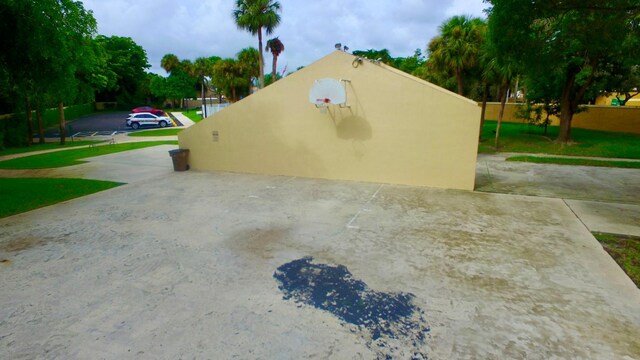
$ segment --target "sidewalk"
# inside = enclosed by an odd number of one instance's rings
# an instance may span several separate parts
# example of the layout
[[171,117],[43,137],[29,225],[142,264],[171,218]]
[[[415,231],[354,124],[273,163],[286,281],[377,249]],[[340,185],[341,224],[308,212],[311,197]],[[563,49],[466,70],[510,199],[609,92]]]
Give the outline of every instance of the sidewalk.
[[514,154],[479,154],[477,162],[476,183],[475,191],[481,192],[531,196],[561,199],[590,231],[614,233],[635,236],[640,236],[640,185],[637,180],[640,176],[640,169],[596,167],[571,165],[541,164],[522,162],[506,162],[506,158]]
[[180,112],[171,112],[171,114],[175,116],[178,120],[181,124],[182,122],[183,127],[189,127],[195,124],[196,123],[184,115]]
[[[106,137],[98,139],[94,137],[86,137],[88,138],[78,137],[74,139],[77,141],[95,141],[102,140],[104,141],[93,144],[71,147],[59,148],[13,154],[2,156],[0,156],[0,161],[2,161],[29,156],[61,151],[85,148],[95,146],[102,146],[123,143],[141,142],[160,141],[177,141],[179,137],[175,136],[140,137],[128,136],[127,133],[119,133],[112,137]],[[109,141],[113,138],[113,142]]]

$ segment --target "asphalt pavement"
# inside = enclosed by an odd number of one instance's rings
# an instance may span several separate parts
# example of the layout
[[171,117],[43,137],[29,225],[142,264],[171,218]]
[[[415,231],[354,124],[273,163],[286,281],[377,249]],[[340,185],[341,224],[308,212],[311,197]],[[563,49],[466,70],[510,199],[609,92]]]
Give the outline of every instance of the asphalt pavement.
[[[84,116],[75,120],[67,122],[66,127],[68,137],[78,132],[89,132],[126,131],[131,129],[126,126],[125,122],[129,112],[109,112],[107,113],[100,113]],[[59,132],[57,126],[49,129],[45,132],[46,136],[58,136]]]

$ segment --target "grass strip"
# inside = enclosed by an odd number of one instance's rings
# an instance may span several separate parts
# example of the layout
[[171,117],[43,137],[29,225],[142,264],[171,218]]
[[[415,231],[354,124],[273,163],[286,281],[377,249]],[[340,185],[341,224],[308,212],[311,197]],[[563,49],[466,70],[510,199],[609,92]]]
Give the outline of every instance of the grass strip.
[[514,156],[506,159],[506,161],[514,161],[547,164],[570,165],[589,166],[606,167],[629,168],[640,168],[640,162],[630,161],[602,160],[575,158],[548,157],[530,156]]
[[52,168],[76,165],[85,162],[80,160],[81,159],[104,155],[137,149],[160,145],[173,144],[177,145],[177,141],[153,141],[149,142],[141,142],[106,145],[97,146],[93,147],[67,150],[30,156],[7,160],[0,162],[0,169],[35,169]]
[[197,114],[198,111],[202,111],[198,108],[199,109],[193,109],[181,112],[184,115],[196,123],[202,120],[203,120],[203,116],[201,114]]
[[180,128],[174,128],[172,129],[164,129],[152,130],[133,132],[129,133],[128,136],[133,137],[143,137],[166,136],[174,136],[176,135],[184,129]]
[[58,142],[52,143],[39,144],[37,143],[27,147],[11,148],[0,150],[0,156],[12,155],[30,152],[47,150],[58,149],[71,148],[81,146],[94,144],[98,144],[105,141],[74,141],[72,142],[68,141],[64,145],[60,145]]
[[594,232],[593,234],[607,252],[625,272],[640,289],[640,238],[631,236],[623,235],[602,233]]
[[[548,127],[548,134],[544,136],[544,130],[538,126],[521,123],[503,123],[500,132],[500,152],[509,152],[575,156],[640,159],[640,134],[620,133],[581,129],[577,128],[572,129],[573,144],[561,144],[554,141],[558,135],[559,128],[555,126]],[[482,130],[482,141],[479,145],[479,153],[496,153],[494,144],[496,125],[496,121],[486,121]]]
[[122,185],[121,183],[103,181],[79,179],[53,178],[0,178],[0,210],[0,218],[9,216],[80,197]]

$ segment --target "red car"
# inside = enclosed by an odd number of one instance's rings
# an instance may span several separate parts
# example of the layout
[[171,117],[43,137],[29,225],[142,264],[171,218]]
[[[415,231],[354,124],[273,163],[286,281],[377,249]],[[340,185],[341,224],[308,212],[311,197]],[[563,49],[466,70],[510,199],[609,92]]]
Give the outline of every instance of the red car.
[[132,109],[132,113],[139,113],[146,112],[151,113],[158,116],[162,116],[164,115],[164,111],[162,110],[152,108],[154,107],[146,106],[141,106],[143,107],[139,107]]

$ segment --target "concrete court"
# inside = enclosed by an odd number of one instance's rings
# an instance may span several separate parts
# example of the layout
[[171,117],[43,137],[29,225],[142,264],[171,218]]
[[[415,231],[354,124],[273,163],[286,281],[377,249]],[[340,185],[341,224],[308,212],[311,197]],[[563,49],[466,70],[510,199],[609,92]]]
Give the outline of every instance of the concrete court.
[[[91,196],[0,220],[0,287],[0,354],[2,358],[120,359],[233,358],[262,359],[335,358],[339,359],[408,358],[417,352],[434,359],[527,358],[639,359],[640,351],[640,292],[615,264],[562,199],[360,183],[225,173],[167,172]],[[414,294],[413,304],[424,313],[417,318],[431,330],[418,342],[410,332],[374,341],[367,327],[348,324],[329,312],[292,300],[285,300],[273,273],[283,264],[309,256],[318,264],[342,265],[375,292]],[[149,181],[179,186],[140,186]],[[129,152],[133,159],[143,159],[139,151]],[[127,162],[122,158],[105,162]]]

